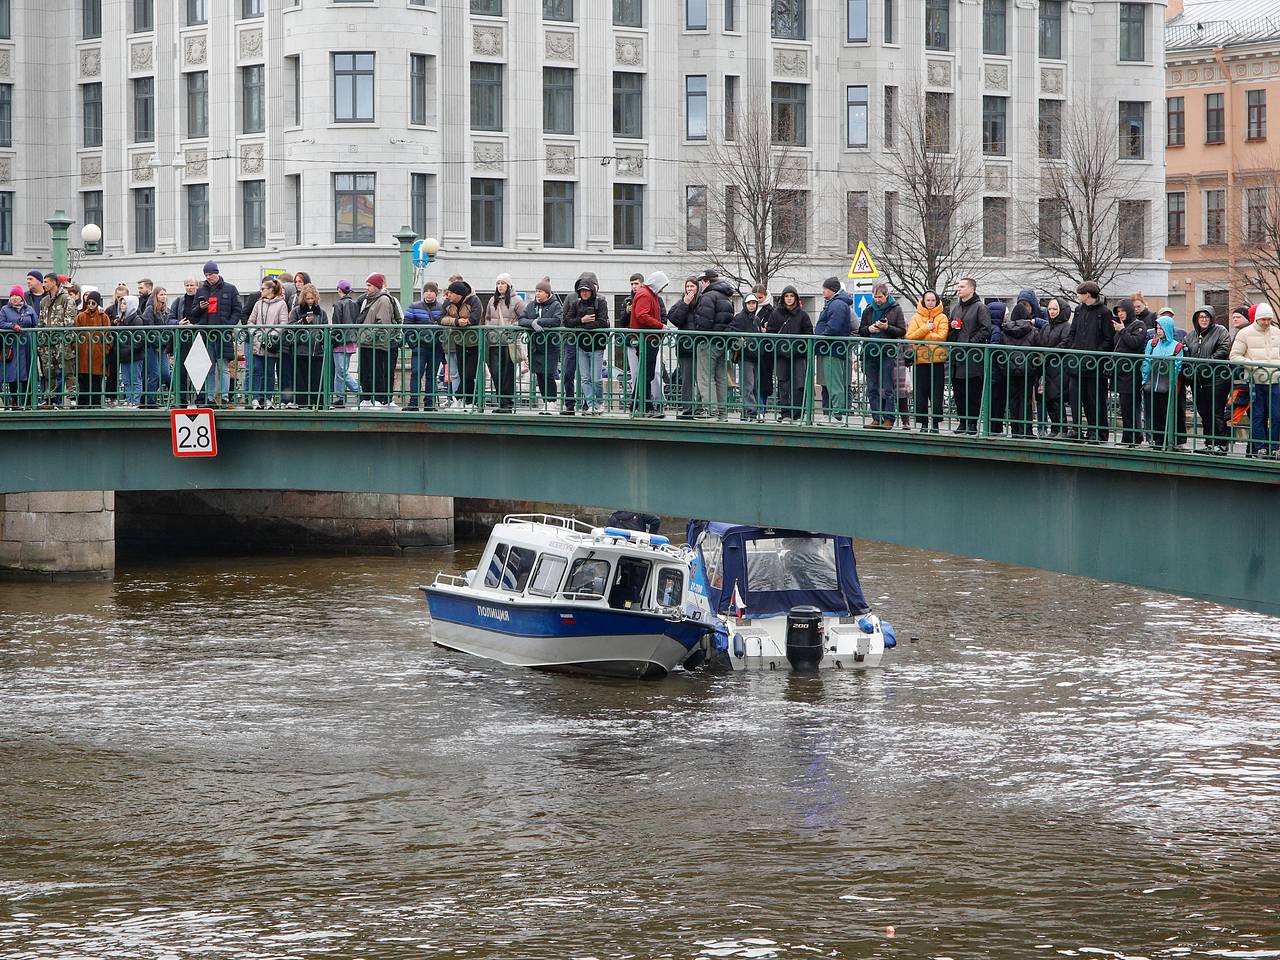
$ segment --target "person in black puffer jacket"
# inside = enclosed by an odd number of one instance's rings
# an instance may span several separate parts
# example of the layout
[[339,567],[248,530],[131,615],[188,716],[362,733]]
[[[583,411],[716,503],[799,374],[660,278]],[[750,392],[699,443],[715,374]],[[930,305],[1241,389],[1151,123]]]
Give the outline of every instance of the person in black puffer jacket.
[[[1109,378],[1107,363],[1100,357],[1068,358],[1068,369],[1073,387],[1073,415],[1078,430],[1086,420],[1089,428],[1081,432],[1081,438],[1107,442],[1109,435],[1107,403]],[[1088,280],[1077,287],[1080,303],[1076,310],[1063,348],[1098,353],[1111,353],[1115,344],[1114,315],[1101,300],[1101,292],[1097,283]]]
[[1226,328],[1217,322],[1213,308],[1207,304],[1197,307],[1192,318],[1192,329],[1184,343],[1184,374],[1190,381],[1196,410],[1198,414],[1208,451],[1225,455],[1229,450],[1230,433],[1226,423],[1225,410],[1231,391],[1231,369],[1225,364],[1204,361],[1226,361],[1229,356],[1231,337]]
[[[596,415],[602,413],[607,398],[595,396],[604,373],[604,358],[608,339],[609,317],[608,305],[604,297],[599,296],[599,281],[594,273],[584,272],[575,283],[575,296],[569,299],[564,308],[563,327],[572,333],[570,340],[575,354],[575,366],[584,415]],[[568,410],[572,411],[573,396],[568,385],[571,375],[566,371],[564,392]]]
[[[1064,369],[1064,355],[1056,353],[1042,355],[1039,360],[1043,368],[1043,393],[1046,417],[1049,424],[1049,439],[1060,439],[1067,427],[1064,410],[1064,401],[1067,397],[1068,378]],[[1061,349],[1070,332],[1072,312],[1070,304],[1060,296],[1049,299],[1046,309],[1046,324],[1038,329],[1033,340],[1033,345],[1040,348],[1056,350]]]
[[[738,365],[738,379],[740,402],[740,417],[744,422],[757,420],[758,399],[756,393],[757,375],[761,345],[759,336],[734,338],[732,345],[733,354]],[[753,292],[746,297],[742,311],[735,315],[730,325],[730,332],[748,334],[759,334],[761,330],[758,314],[759,301]]]
[[[1031,434],[1031,420],[1034,414],[1033,398],[1040,375],[1040,368],[1034,355],[1020,350],[1009,350],[1006,356],[1007,416],[1012,436],[1025,438]],[[1005,319],[1001,328],[1003,343],[1009,347],[1033,347],[1041,315],[1038,300],[1033,290],[1025,289],[1020,292],[1016,303]]]
[[774,345],[775,369],[777,381],[778,422],[799,421],[802,415],[805,399],[807,356],[807,350],[793,349],[795,337],[814,335],[812,319],[800,304],[798,292],[794,286],[787,285],[783,291],[780,303],[770,314],[763,328],[765,333],[776,335],[780,339]]
[[1114,363],[1114,376],[1123,429],[1122,442],[1127,446],[1137,446],[1142,440],[1141,419],[1141,394],[1142,382],[1140,358],[1145,352],[1149,337],[1145,323],[1136,316],[1132,301],[1125,299],[1116,304],[1113,324],[1115,354],[1136,355],[1117,357]]
[[682,298],[668,310],[667,320],[681,332],[676,338],[677,348],[680,406],[677,419],[692,419],[703,414],[696,404],[695,364],[694,337],[688,335],[694,328],[695,317],[700,296],[698,278],[690,277],[685,281]]
[[708,268],[700,278],[701,293],[694,315],[694,330],[714,336],[701,337],[697,345],[697,383],[701,401],[707,407],[708,413],[723,421],[727,417],[726,341],[723,335],[729,328],[734,316],[732,300],[734,289],[727,281],[721,279],[717,271]]

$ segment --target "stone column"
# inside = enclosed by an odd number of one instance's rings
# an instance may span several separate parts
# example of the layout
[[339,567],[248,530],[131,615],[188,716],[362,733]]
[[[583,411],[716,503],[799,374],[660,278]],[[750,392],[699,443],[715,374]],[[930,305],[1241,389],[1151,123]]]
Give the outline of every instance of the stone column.
[[60,580],[111,579],[115,564],[115,494],[110,491],[78,491],[74,492],[0,494],[0,578],[27,578]]

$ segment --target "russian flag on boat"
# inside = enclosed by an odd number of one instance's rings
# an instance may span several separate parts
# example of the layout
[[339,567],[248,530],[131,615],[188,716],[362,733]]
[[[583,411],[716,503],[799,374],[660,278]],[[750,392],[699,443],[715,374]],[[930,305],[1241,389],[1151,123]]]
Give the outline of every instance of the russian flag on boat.
[[735,584],[732,599],[732,603],[738,617],[742,616],[746,609],[746,605],[743,599],[737,582],[735,580]]

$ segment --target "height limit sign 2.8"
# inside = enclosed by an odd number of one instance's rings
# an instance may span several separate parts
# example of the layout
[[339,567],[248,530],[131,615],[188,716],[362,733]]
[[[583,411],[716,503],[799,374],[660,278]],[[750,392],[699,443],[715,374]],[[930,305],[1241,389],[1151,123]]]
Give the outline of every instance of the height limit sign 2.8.
[[171,411],[171,426],[173,455],[177,457],[217,457],[217,441],[213,409],[186,409]]

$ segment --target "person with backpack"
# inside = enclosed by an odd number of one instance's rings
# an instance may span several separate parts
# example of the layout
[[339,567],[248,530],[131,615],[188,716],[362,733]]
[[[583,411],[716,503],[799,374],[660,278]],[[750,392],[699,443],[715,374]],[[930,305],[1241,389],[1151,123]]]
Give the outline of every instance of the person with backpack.
[[1157,318],[1156,337],[1147,341],[1142,369],[1143,390],[1150,396],[1152,445],[1153,449],[1182,449],[1183,445],[1175,424],[1171,436],[1168,427],[1171,412],[1170,403],[1181,403],[1180,378],[1184,345],[1176,340],[1173,320],[1163,315]]

